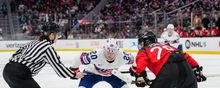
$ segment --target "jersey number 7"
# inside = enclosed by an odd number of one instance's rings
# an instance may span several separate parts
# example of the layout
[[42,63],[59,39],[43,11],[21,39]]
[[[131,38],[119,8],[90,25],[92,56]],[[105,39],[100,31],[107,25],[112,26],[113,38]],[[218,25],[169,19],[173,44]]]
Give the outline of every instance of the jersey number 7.
[[165,50],[173,51],[174,49],[172,47],[165,45],[161,46],[156,46],[150,49],[150,52],[154,52],[157,48],[158,50],[157,55],[157,59],[158,61],[161,57],[162,49],[167,49]]

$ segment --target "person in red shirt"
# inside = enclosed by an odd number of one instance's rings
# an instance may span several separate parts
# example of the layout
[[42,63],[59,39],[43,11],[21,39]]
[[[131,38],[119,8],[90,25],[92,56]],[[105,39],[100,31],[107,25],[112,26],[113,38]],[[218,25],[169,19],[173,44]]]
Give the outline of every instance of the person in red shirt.
[[189,36],[188,31],[189,30],[185,29],[184,30],[179,33],[179,34],[181,37],[182,38],[190,37]]
[[189,36],[187,37],[196,37],[196,32],[195,34],[194,30],[190,30]]
[[215,37],[219,35],[219,30],[215,27],[212,29],[211,30],[210,35],[214,37],[215,35]]
[[180,35],[181,32],[183,31],[180,25],[178,25],[177,28],[176,32]]
[[207,32],[205,28],[203,28],[199,30],[199,36],[202,37],[206,37],[207,36]]
[[207,37],[212,37],[211,33],[212,29],[211,28],[206,31],[207,33]]
[[[136,64],[133,65],[129,70],[132,76],[135,76],[136,80],[136,86],[141,87],[143,87],[150,84],[150,88],[197,88],[197,82],[204,81],[206,80],[206,78],[202,73],[202,68],[190,55],[179,50],[178,49],[168,45],[158,43],[157,40],[156,35],[152,32],[147,32],[147,33],[138,39],[138,41],[140,49],[136,57]],[[152,82],[148,79],[146,71],[145,70],[147,66],[151,72],[153,72],[156,77]]]
[[193,30],[195,31],[193,31],[195,36],[193,37],[201,37],[200,30],[202,30],[202,28],[200,27],[198,27]]

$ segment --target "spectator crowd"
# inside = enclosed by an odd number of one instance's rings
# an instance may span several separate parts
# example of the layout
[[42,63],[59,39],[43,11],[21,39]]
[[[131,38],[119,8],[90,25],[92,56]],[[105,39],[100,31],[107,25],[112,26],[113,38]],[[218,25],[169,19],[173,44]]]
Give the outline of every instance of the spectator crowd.
[[[86,24],[82,24],[78,21],[84,17],[91,11],[96,7],[101,0],[12,0],[11,5],[10,3],[12,13],[18,13],[19,17],[19,21],[21,30],[25,33],[31,36],[38,35],[44,24],[48,22],[53,22],[60,26],[59,27],[63,34],[63,38],[67,39],[74,38],[72,39],[105,38],[111,37],[116,38],[135,38],[142,33],[148,30],[151,30],[157,32],[159,36],[163,29],[164,20],[168,19],[168,23],[174,24],[177,32],[179,33],[181,37],[210,37],[219,36],[220,26],[220,0],[111,0],[102,8],[100,12],[94,14],[92,20],[86,20]],[[159,15],[155,16],[156,13],[161,14],[170,13],[167,17]],[[74,27],[76,22],[79,24],[79,27]],[[178,18],[179,14],[182,16]],[[158,24],[155,26],[155,22]]]
[[[79,32],[76,32],[76,36],[79,33],[83,35],[82,38],[104,38],[108,37],[121,38],[135,38],[140,34],[147,30],[151,30],[157,32],[158,36],[162,33],[163,29],[166,25],[161,27],[159,25],[155,27],[153,26],[155,25],[154,12],[159,13],[169,13],[173,11],[173,13],[168,15],[168,23],[175,24],[176,30],[182,37],[210,37],[219,36],[220,20],[220,0],[114,0],[106,5],[100,12],[96,14],[91,25],[81,25],[81,28],[78,28]],[[165,20],[164,16],[160,17],[159,14],[156,20],[158,24],[164,25],[163,20]],[[179,15],[177,14],[182,14],[179,21],[177,19]],[[179,10],[181,7],[185,7]]]

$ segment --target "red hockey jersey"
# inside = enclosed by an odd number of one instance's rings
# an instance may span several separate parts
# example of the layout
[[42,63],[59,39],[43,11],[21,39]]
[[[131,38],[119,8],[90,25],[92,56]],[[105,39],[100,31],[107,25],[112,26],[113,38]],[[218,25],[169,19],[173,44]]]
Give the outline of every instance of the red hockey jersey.
[[[141,50],[140,49],[136,57],[136,64],[137,64],[136,68],[136,72],[139,73],[140,73],[145,70],[146,67],[150,68],[148,69],[150,70],[156,75],[158,75],[159,72],[168,59],[172,51],[177,50],[177,48],[172,47],[172,46],[160,44],[154,44],[149,47],[145,49]],[[190,56],[186,53],[185,52],[186,61],[189,62],[189,63],[192,67],[197,66],[198,66],[198,63]]]

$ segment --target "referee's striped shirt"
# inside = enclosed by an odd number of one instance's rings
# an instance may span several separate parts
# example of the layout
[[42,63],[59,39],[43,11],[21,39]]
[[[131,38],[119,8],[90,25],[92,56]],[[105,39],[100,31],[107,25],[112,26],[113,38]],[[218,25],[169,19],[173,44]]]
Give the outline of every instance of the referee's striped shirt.
[[20,63],[25,65],[29,68],[32,73],[32,77],[33,76],[37,75],[44,66],[48,63],[50,64],[55,71],[59,76],[64,78],[69,77],[74,77],[75,75],[75,73],[73,73],[61,63],[60,58],[57,54],[55,50],[49,41],[45,40],[41,41],[37,41],[37,40],[29,43],[22,47],[13,54],[11,59],[10,60],[10,61]]

